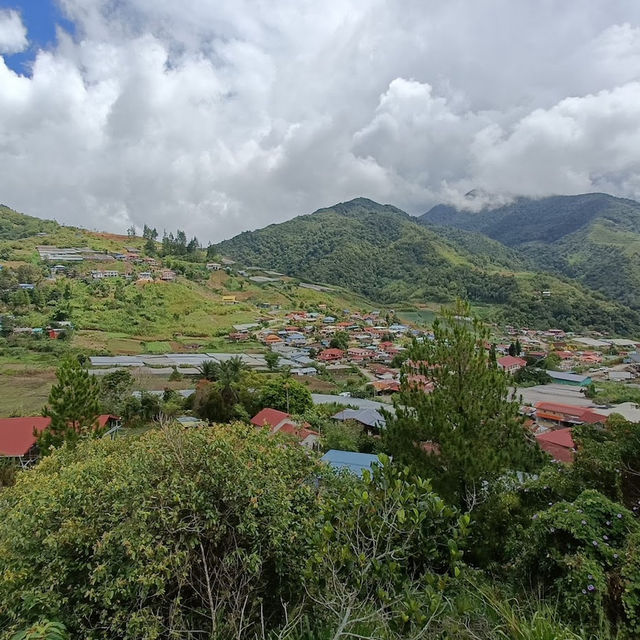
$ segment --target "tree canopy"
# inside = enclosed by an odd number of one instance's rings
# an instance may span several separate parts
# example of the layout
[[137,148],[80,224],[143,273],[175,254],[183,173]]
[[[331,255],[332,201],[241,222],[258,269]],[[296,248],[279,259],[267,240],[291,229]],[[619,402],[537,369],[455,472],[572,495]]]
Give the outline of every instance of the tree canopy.
[[[508,471],[528,471],[541,462],[542,457],[532,435],[526,430],[517,399],[511,395],[508,377],[491,363],[487,348],[489,331],[476,319],[472,319],[469,304],[458,302],[455,307],[444,310],[433,326],[433,339],[420,343],[414,341],[402,370],[401,392],[395,396],[395,415],[387,415],[386,440],[390,452],[396,460],[409,465],[420,475],[432,478],[436,488],[453,502],[470,508],[484,490],[485,483]],[[433,391],[425,393],[425,384],[433,384]]]

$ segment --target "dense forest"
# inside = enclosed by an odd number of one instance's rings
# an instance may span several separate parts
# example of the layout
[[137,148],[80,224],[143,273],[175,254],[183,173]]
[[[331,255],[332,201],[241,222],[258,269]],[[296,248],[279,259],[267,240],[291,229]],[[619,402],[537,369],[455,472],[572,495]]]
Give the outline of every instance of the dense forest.
[[636,309],[640,309],[640,203],[599,193],[571,196],[557,196],[538,199],[518,198],[511,203],[497,208],[488,208],[476,213],[461,211],[449,206],[438,205],[419,218],[428,228],[447,234],[450,228],[499,241],[502,246],[516,251],[532,268],[575,279],[615,300]]

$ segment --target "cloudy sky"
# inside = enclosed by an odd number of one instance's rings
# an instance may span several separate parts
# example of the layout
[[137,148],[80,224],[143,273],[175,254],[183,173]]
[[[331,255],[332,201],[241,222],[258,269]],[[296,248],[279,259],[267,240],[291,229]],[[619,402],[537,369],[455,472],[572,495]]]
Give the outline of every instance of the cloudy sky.
[[473,187],[494,195],[572,193],[598,190],[640,199],[640,2],[633,0],[188,0],[0,0],[0,202],[31,214],[91,228],[119,231],[146,223],[170,230],[180,227],[210,242],[361,195],[420,214],[439,201],[456,202]]

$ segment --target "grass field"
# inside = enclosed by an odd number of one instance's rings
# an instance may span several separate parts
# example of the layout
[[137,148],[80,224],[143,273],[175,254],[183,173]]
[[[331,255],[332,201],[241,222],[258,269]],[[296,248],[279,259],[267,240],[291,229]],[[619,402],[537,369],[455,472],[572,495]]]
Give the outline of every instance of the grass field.
[[410,312],[398,312],[397,314],[401,321],[423,327],[431,326],[436,316],[435,312],[431,310],[426,309]]
[[49,392],[55,380],[55,373],[53,369],[47,370],[34,370],[25,369],[10,371],[5,370],[0,374],[0,416],[39,415],[47,400]]

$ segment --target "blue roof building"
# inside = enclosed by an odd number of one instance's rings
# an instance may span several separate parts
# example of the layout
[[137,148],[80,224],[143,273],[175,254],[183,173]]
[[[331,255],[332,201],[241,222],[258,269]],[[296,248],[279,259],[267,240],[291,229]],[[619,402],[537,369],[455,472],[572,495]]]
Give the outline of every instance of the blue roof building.
[[592,381],[591,377],[580,374],[569,373],[547,370],[546,372],[552,379],[553,383],[584,387],[590,385]]
[[331,449],[322,456],[321,460],[337,470],[346,470],[358,476],[362,477],[364,469],[372,470],[374,464],[379,462],[377,455]]

